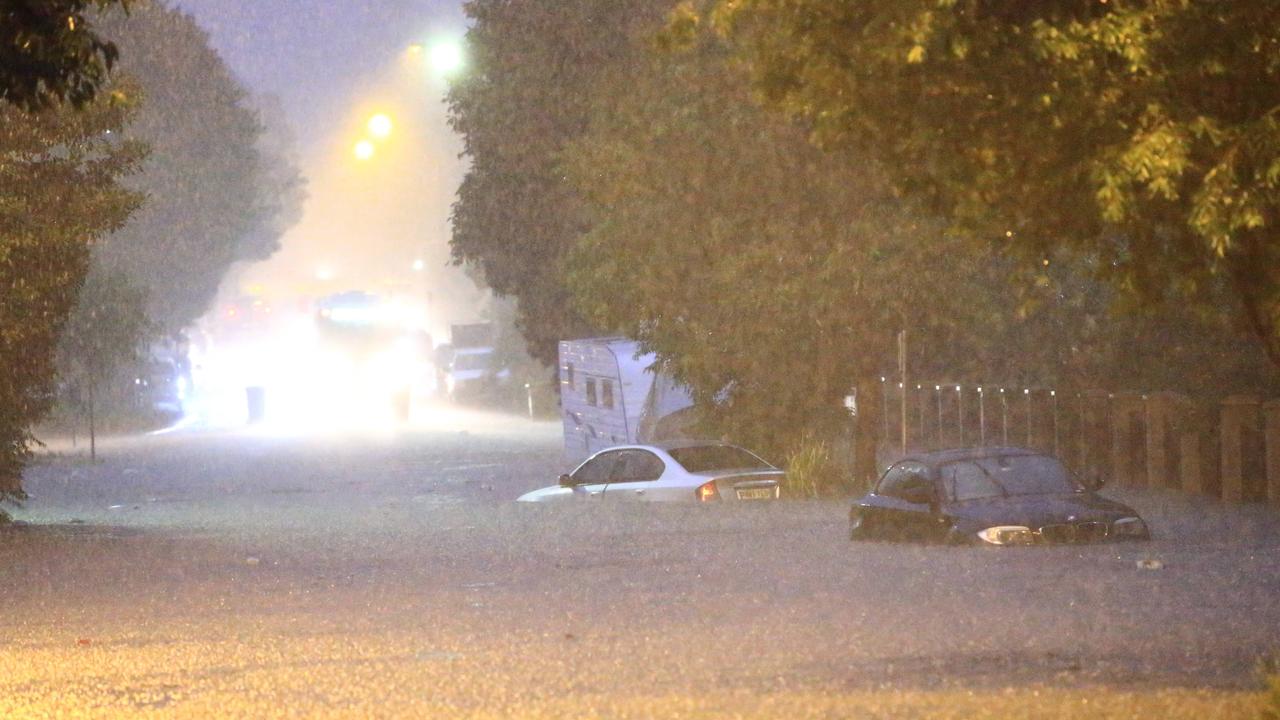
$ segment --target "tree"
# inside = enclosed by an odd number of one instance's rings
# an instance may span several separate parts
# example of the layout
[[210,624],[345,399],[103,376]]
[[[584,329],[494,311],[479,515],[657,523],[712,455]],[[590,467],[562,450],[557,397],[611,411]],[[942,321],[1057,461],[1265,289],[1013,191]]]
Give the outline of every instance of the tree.
[[123,139],[120,133],[133,112],[132,93],[118,90],[76,112],[67,107],[36,114],[0,104],[0,500],[21,497],[21,472],[33,440],[29,429],[48,411],[54,394],[55,351],[58,338],[88,268],[90,243],[121,226],[140,204],[141,196],[121,186],[121,179],[137,169],[145,152],[138,143]]
[[241,262],[267,259],[279,249],[281,237],[302,218],[304,205],[307,197],[306,182],[299,169],[296,139],[289,126],[285,111],[277,96],[260,96],[253,100],[258,112],[261,131],[256,141],[255,204],[247,214],[252,223],[238,245],[236,259]]
[[59,348],[59,380],[72,386],[89,418],[91,460],[96,458],[96,422],[100,389],[121,369],[139,359],[140,352],[153,333],[152,324],[146,316],[146,292],[131,284],[127,276],[119,273],[90,272],[78,295],[75,307],[61,334]]
[[[804,130],[753,104],[746,79],[714,48],[703,44],[691,52],[656,56],[641,44],[601,87],[589,131],[566,153],[569,176],[589,203],[591,227],[571,256],[571,285],[589,319],[635,338],[659,356],[666,369],[691,388],[698,406],[710,411],[720,432],[778,457],[791,452],[807,434],[831,435],[851,422],[841,400],[856,389],[865,428],[860,437],[873,443],[878,434],[879,377],[893,365],[893,334],[904,327],[932,339],[933,358],[955,373],[999,366],[1011,349],[991,337],[1015,337],[1014,296],[1001,281],[1011,265],[950,236],[927,213],[894,197],[876,164],[838,153],[825,153],[808,144]],[[874,474],[874,445],[867,443],[858,454],[863,480]],[[1016,345],[1031,361],[1039,349],[1027,341]]]
[[[607,61],[557,45],[555,38],[579,37],[574,15],[540,5],[501,4],[488,19],[476,15],[480,62],[471,86],[454,92],[454,110],[478,153],[456,212],[455,252],[466,241],[476,263],[496,263],[526,302],[567,297],[590,326],[635,337],[690,389],[717,431],[778,456],[790,453],[806,435],[846,429],[849,418],[839,401],[857,387],[862,421],[874,421],[881,376],[895,366],[893,336],[901,328],[913,333],[912,376],[1071,387],[1168,387],[1167,378],[1221,379],[1231,373],[1257,379],[1256,357],[1236,351],[1208,305],[1186,312],[1100,322],[1114,298],[1094,279],[1111,255],[1048,244],[1037,253],[1013,253],[970,228],[949,226],[933,196],[912,190],[880,151],[855,142],[811,143],[813,126],[760,108],[734,59],[696,29],[698,15],[686,9],[655,39],[657,25],[628,19],[627,33],[593,18],[581,21],[611,41]],[[555,323],[539,317],[547,360],[566,311],[552,306]],[[1134,344],[1165,359],[1159,366],[1133,364]],[[539,125],[567,106],[575,109],[568,127]],[[1223,347],[1233,347],[1229,367],[1203,368]],[[597,58],[589,74],[572,72],[581,57]],[[485,52],[513,53],[499,69]],[[574,78],[545,87],[541,76]],[[1222,289],[1208,282],[1200,291],[1207,297]],[[527,48],[559,57],[558,65]]]
[[518,323],[535,358],[553,365],[559,339],[592,333],[592,327],[577,314],[563,280],[563,257],[585,228],[580,199],[560,170],[562,148],[584,131],[594,88],[605,68],[618,61],[639,29],[657,27],[667,3],[660,0],[569,0],[553,3],[514,3],[503,0],[470,0],[464,8],[473,22],[467,36],[470,68],[449,91],[450,124],[464,138],[465,152],[471,164],[454,207],[451,246],[455,261],[476,269],[478,278],[499,295],[514,297],[518,303]]
[[98,35],[85,11],[127,7],[126,0],[0,0],[0,99],[26,111],[45,110],[65,100],[78,109],[91,102],[105,82],[118,56],[117,46]]
[[1231,289],[1240,318],[1261,341],[1273,363],[1280,364],[1280,243],[1275,242],[1280,203],[1280,5],[1264,0],[1219,3],[1166,0],[1102,3],[1067,0],[897,0],[879,3],[850,3],[837,0],[717,0],[706,6],[683,5],[671,25],[673,36],[688,38],[705,19],[753,70],[756,86],[768,104],[808,123],[814,141],[823,148],[854,147],[883,159],[899,192],[920,199],[949,221],[983,242],[998,238],[1008,251],[1033,259],[1065,246],[1077,251],[1120,293],[1152,307],[1163,301],[1209,303],[1224,284]]
[[95,247],[95,266],[102,272],[123,272],[149,295],[148,314],[164,333],[178,332],[205,313],[229,268],[237,261],[262,259],[274,252],[285,226],[280,220],[296,202],[301,180],[282,149],[265,150],[264,129],[244,90],[209,44],[208,35],[189,16],[156,0],[133,1],[127,21],[106,19],[102,31],[124,51],[118,71],[136,80],[143,90],[143,103],[128,135],[147,143],[152,150],[143,171],[129,181],[132,187],[148,196],[149,202],[120,230]]

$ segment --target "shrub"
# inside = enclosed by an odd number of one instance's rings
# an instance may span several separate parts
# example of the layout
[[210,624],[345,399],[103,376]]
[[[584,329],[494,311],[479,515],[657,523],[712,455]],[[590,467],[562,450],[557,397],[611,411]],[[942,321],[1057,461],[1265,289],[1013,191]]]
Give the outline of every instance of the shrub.
[[845,489],[841,476],[840,469],[834,459],[831,444],[807,434],[787,457],[786,468],[787,474],[783,489],[785,496],[796,498],[814,498],[838,494]]
[[1280,661],[1275,658],[1266,658],[1260,664],[1260,670],[1263,674],[1266,687],[1266,704],[1260,715],[1260,720],[1280,720]]

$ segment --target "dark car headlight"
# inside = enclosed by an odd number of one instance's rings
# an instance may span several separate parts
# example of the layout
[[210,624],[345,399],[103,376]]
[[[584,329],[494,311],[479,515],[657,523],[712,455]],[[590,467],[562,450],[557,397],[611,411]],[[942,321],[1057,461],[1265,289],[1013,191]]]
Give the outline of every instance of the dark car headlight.
[[989,544],[998,545],[1026,545],[1036,543],[1037,535],[1031,528],[1024,526],[994,526],[982,530],[977,533],[978,537]]
[[1149,529],[1141,518],[1134,516],[1119,519],[1112,524],[1111,532],[1113,537],[1124,539],[1144,539],[1149,537]]

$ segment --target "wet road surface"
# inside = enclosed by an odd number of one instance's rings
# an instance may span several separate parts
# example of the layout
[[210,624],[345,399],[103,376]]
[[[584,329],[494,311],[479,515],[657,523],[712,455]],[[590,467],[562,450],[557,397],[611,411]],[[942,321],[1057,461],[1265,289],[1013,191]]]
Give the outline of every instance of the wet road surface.
[[553,481],[562,470],[559,424],[463,413],[389,435],[299,437],[270,432],[193,430],[107,442],[96,466],[59,444],[27,474],[32,500],[14,514],[21,524],[0,530],[0,717],[1008,717],[1252,716],[1257,713],[1258,659],[1280,651],[1280,516],[1264,508],[1229,506],[1162,493],[1111,492],[1143,510],[1158,536],[1152,543],[1053,548],[950,548],[847,542],[844,502],[791,502],[745,507],[610,505],[516,506],[515,496]]

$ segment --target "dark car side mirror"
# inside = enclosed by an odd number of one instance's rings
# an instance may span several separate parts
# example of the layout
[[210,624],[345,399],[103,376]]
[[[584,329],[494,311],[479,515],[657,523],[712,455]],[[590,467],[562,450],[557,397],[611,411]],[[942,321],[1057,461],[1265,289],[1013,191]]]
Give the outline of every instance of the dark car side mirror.
[[575,484],[572,477],[568,474],[562,474],[559,478],[559,487],[573,487]]

